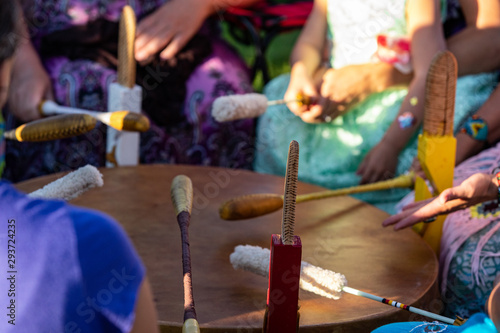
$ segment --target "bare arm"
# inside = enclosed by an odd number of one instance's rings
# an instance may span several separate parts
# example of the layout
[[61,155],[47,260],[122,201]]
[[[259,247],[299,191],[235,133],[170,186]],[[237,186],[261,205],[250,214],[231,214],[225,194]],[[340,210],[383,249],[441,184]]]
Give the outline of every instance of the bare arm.
[[[457,57],[459,75],[464,75],[500,69],[500,0],[488,0],[466,1],[462,0],[461,4],[467,23],[467,27],[456,35],[450,38],[448,42],[448,47]],[[500,139],[500,119],[498,115],[500,111],[500,87],[498,87],[475,114],[485,121],[488,127],[487,142],[494,143]],[[457,141],[456,164],[460,163],[484,149],[486,142],[476,140],[464,133],[456,134]]]
[[[387,131],[380,143],[371,150],[359,167],[358,172],[362,178],[360,183],[369,183],[393,177],[396,169],[398,155],[418,128],[423,119],[426,76],[433,57],[440,51],[445,50],[445,45],[440,16],[440,5],[438,0],[408,0],[407,5],[407,17],[408,31],[411,42],[411,54],[414,76],[409,86],[408,93],[403,102],[399,111],[399,116],[405,112],[411,112],[416,121],[412,128],[401,128],[396,118]],[[415,105],[410,104],[410,100],[416,97],[419,102]]]
[[476,115],[483,119],[486,123],[488,127],[487,142],[475,140],[467,134],[459,132],[456,136],[457,141],[456,164],[459,164],[468,158],[475,155],[485,148],[486,142],[494,143],[500,140],[500,84],[490,96],[488,99],[480,108],[476,113]]
[[159,332],[158,323],[157,313],[154,305],[153,296],[150,284],[146,276],[140,287],[138,296],[135,308],[135,319],[133,327],[130,333],[146,333],[144,332],[152,333]]
[[21,35],[19,44],[13,59],[12,68],[12,75],[8,95],[8,100],[9,110],[15,117],[24,122],[32,121],[41,117],[38,111],[38,106],[41,101],[45,99],[53,100],[52,86],[48,75],[39,57],[30,40],[26,25],[22,22],[21,27]]
[[[327,27],[326,14],[326,0],[315,0],[313,8],[309,17],[299,36],[290,56],[291,70],[290,82],[287,90],[285,94],[285,100],[294,100],[298,94],[302,94],[316,100],[319,95],[317,86],[322,70],[322,62],[325,45]],[[321,114],[321,107],[318,105],[307,106],[296,103],[289,103],[288,106],[291,111],[297,115],[301,116],[304,121],[314,122],[318,114]]]
[[466,28],[448,39],[447,42],[448,49],[454,54],[457,59],[459,76],[484,72],[488,72],[500,68],[500,0],[461,0],[460,4],[466,20]]

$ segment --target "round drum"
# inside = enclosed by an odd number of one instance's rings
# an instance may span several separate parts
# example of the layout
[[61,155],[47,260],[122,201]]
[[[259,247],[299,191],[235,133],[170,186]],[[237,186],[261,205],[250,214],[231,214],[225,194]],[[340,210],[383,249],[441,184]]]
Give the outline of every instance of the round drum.
[[[144,261],[153,289],[162,332],[180,332],[183,321],[183,286],[180,233],[170,195],[171,182],[176,175],[183,174],[191,178],[194,190],[193,210],[189,231],[192,266],[193,291],[198,320],[203,332],[261,332],[266,304],[267,279],[245,271],[235,271],[228,260],[236,245],[247,244],[270,248],[271,235],[281,233],[281,211],[244,221],[226,221],[219,218],[218,207],[228,199],[245,194],[262,193],[283,194],[284,178],[247,171],[208,167],[176,165],[142,165],[144,166],[101,169],[105,186],[90,190],[71,202],[76,205],[92,208],[109,214],[122,224]],[[350,287],[434,312],[439,312],[441,306],[437,288],[438,263],[435,254],[423,240],[410,229],[395,232],[390,228],[382,228],[381,223],[388,214],[348,196],[299,203],[296,208],[295,234],[302,240],[302,260],[345,275]],[[398,321],[427,319],[399,309],[358,296],[344,294],[340,300],[332,300],[301,290],[299,295],[300,332],[367,332],[384,324]],[[17,185],[24,192],[34,191],[62,175],[43,176]],[[325,188],[299,182],[298,194],[320,191]]]

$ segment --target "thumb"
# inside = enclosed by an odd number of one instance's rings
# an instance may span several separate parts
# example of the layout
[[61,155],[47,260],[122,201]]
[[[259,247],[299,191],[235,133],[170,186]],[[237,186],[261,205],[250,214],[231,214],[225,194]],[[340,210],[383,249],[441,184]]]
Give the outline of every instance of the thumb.
[[451,201],[457,199],[461,199],[467,196],[464,190],[460,187],[454,187],[445,190],[441,193],[439,197],[442,204],[444,204],[449,201]]

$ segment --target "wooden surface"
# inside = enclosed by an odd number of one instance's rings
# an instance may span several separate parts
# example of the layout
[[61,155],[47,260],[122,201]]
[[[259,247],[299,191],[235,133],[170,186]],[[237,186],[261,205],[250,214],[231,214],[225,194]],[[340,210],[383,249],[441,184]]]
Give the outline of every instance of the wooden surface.
[[[181,237],[170,195],[171,182],[176,175],[185,174],[192,179],[194,191],[193,212],[189,227],[194,295],[197,314],[203,332],[261,332],[266,300],[267,279],[247,272],[234,270],[228,260],[236,245],[247,244],[270,248],[271,234],[281,232],[281,211],[250,220],[238,221],[227,221],[219,219],[218,208],[221,203],[235,196],[254,193],[283,193],[284,178],[239,170],[189,166],[151,165],[146,166],[101,169],[105,185],[101,188],[93,189],[73,200],[73,204],[92,208],[108,213],[120,222],[128,233],[145,263],[152,285],[163,332],[181,332],[183,308]],[[432,250],[411,229],[395,232],[389,228],[381,228],[381,222],[388,214],[350,197],[338,197],[304,203],[297,206],[295,234],[301,237],[303,249],[302,260],[345,275],[349,286],[380,296],[429,310],[426,305],[438,301],[437,284],[438,263]],[[381,325],[396,321],[425,319],[408,312],[357,296],[346,294],[339,300],[334,301],[300,290],[300,332],[368,332]],[[17,185],[23,191],[30,192],[61,176],[60,174],[37,178]],[[298,193],[302,194],[325,189],[299,182]]]

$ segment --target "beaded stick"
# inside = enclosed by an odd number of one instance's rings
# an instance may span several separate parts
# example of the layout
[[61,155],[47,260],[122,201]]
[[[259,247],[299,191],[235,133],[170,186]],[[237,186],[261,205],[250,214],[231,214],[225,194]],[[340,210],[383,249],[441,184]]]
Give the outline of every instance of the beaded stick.
[[298,302],[300,273],[301,253],[302,247],[300,237],[294,235],[295,211],[298,168],[299,147],[297,141],[292,141],[289,148],[287,166],[285,180],[284,199],[281,235],[272,234],[271,247],[269,259],[269,274],[266,312],[264,322],[264,332],[271,333],[277,332],[286,333],[294,333],[298,331]]

